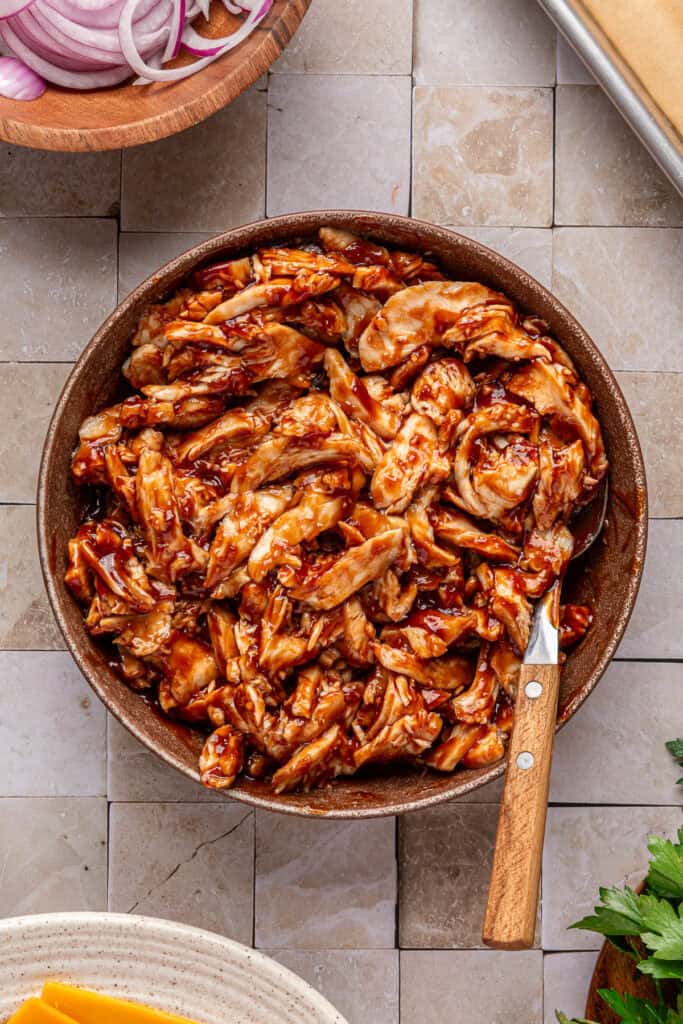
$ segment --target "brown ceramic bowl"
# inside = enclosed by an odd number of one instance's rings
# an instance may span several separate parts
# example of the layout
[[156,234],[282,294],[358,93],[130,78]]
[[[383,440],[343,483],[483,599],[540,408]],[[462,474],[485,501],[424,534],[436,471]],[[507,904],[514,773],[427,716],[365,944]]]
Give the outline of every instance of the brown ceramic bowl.
[[[420,221],[378,213],[328,211],[287,215],[238,228],[200,244],[167,264],[128,296],[99,329],[74,368],[60,398],[46,438],[38,492],[38,527],[41,563],[51,604],[68,646],[89,683],[111,712],[148,748],[189,777],[198,781],[197,762],[202,736],[187,725],[172,723],[123,683],[108,664],[107,651],[85,632],[81,609],[64,585],[68,540],[78,528],[81,496],[70,480],[69,465],[79,426],[84,418],[115,399],[131,334],[145,307],[169,294],[198,265],[313,235],[324,223],[346,228],[391,245],[430,253],[454,279],[475,279],[507,294],[524,312],[537,314],[549,324],[550,333],[567,349],[594,396],[610,463],[610,499],[604,533],[583,559],[573,565],[566,586],[571,599],[591,603],[595,623],[563,668],[558,727],[568,720],[587,697],[604,672],[619,643],[635,603],[645,554],[647,523],[646,483],[641,451],[628,408],[611,371],[593,342],[569,313],[545,288],[508,260],[464,236]],[[240,780],[229,795],[252,805],[295,814],[351,818],[394,814],[425,807],[467,793],[503,774],[503,763],[482,769],[458,771],[452,775],[401,767],[373,775],[337,780],[332,786],[309,793],[273,794],[263,782]]]

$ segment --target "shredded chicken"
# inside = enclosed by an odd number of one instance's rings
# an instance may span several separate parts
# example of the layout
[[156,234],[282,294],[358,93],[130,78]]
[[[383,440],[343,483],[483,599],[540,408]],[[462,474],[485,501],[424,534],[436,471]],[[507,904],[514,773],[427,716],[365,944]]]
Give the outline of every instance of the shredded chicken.
[[[97,488],[97,512],[87,515],[70,543],[66,582],[84,609],[85,627],[109,647],[128,686],[156,698],[161,710],[205,733],[198,769],[204,786],[228,790],[243,774],[270,781],[275,792],[307,789],[380,763],[405,761],[443,772],[484,766],[502,758],[511,726],[519,666],[528,641],[534,602],[564,573],[573,551],[572,515],[593,498],[608,463],[590,395],[566,354],[537,318],[521,318],[509,299],[477,282],[451,282],[422,254],[393,250],[337,228],[321,228],[319,238],[292,248],[276,246],[197,270],[189,283],[142,315],[122,371],[131,391],[122,401],[95,412],[82,423],[71,466],[75,483]],[[561,646],[579,642],[592,622],[589,607],[567,604],[561,611]]]

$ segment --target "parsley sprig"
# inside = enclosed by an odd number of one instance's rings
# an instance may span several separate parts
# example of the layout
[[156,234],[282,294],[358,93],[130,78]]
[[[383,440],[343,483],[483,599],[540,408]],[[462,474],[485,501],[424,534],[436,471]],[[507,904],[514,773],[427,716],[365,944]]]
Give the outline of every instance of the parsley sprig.
[[[666,744],[667,749],[677,762],[680,767],[683,767],[683,738],[668,741]],[[683,786],[683,777],[677,780],[678,784]]]
[[[594,914],[585,917],[571,927],[603,934],[616,948],[635,959],[639,970],[653,979],[656,992],[656,1002],[620,994],[611,989],[600,989],[599,995],[624,1024],[683,1024],[683,828],[679,828],[677,843],[655,835],[648,838],[648,849],[651,855],[644,891],[638,894],[628,887],[600,888],[600,904],[594,908]],[[676,740],[666,744],[669,750],[683,767],[683,740]],[[556,1015],[560,1024],[593,1024],[584,1020],[570,1020],[558,1010]],[[672,994],[677,1008],[671,1008]],[[666,999],[663,982],[668,985]]]

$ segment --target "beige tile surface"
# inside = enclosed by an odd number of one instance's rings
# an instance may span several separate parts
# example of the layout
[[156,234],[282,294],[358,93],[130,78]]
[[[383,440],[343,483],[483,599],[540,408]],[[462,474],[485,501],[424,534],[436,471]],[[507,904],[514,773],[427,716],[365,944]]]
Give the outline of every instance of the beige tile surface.
[[552,275],[552,230],[543,228],[471,227],[459,227],[459,231],[500,253],[520,266],[546,287],[550,288]]
[[399,945],[403,948],[476,948],[482,946],[481,933],[486,895],[488,888],[498,815],[498,805],[451,803],[405,816],[399,820]]
[[554,230],[553,249],[553,290],[583,325],[603,352],[614,371],[681,371],[680,340],[683,319],[683,290],[680,285],[680,269],[683,258],[683,231],[676,229],[568,227]]
[[415,0],[415,81],[419,84],[515,85],[553,85],[555,81],[555,29],[539,6],[526,0]]
[[69,654],[61,652],[0,651],[0,691],[2,698],[0,717],[0,796],[105,796],[106,734],[106,713],[103,706],[85,682]]
[[0,917],[64,911],[105,911],[107,899],[107,804],[105,799],[81,797],[36,799],[22,798],[0,799],[0,841],[2,872],[0,890]]
[[110,715],[107,715],[107,728],[108,755],[107,764],[107,791],[110,801],[141,802],[230,802],[229,798],[193,782],[178,771],[166,764],[136,739]]
[[335,0],[316,0],[311,5],[296,35],[283,54],[271,69],[272,73],[285,72],[340,75],[363,74],[410,74],[412,69],[412,14],[413,0],[347,0],[341,5]]
[[157,142],[124,151],[122,186],[122,229],[128,231],[158,231],[219,232],[263,216],[265,205],[266,119],[266,94],[260,82],[212,117],[185,132]]
[[558,31],[557,36],[557,69],[556,80],[558,84],[594,84],[594,78],[592,74]]
[[2,354],[5,360],[70,361],[77,357],[96,329],[113,308],[116,301],[116,225],[113,220],[38,218],[0,221],[0,302],[3,312]]
[[211,233],[182,232],[159,233],[155,232],[122,232],[119,237],[118,270],[118,298],[122,299],[165,263],[211,236]]
[[463,86],[418,86],[414,95],[413,212],[416,217],[454,225],[550,226],[552,220],[553,188],[553,90],[538,88],[482,88]]
[[639,662],[613,662],[593,694],[556,738],[551,783],[551,800],[560,803],[587,804],[674,804],[683,798],[682,788],[675,785],[679,774],[664,744],[671,738],[678,724],[672,721],[671,710],[681,698],[683,683],[683,665],[672,662]]
[[623,639],[617,651],[617,656],[621,658],[660,659],[683,659],[683,581],[680,570],[683,559],[683,520],[650,520],[646,563],[637,603]]
[[617,377],[634,419],[645,461],[648,485],[649,515],[653,517],[683,517],[683,478],[679,470],[683,462],[683,373],[621,372]]
[[543,863],[542,893],[543,903],[543,949],[557,951],[598,949],[602,944],[600,935],[568,928],[574,922],[590,912],[598,901],[600,886],[623,885],[637,886],[646,873],[648,857],[646,846],[647,836],[652,833],[672,835],[683,822],[681,807],[630,807],[627,812],[621,807],[550,807],[548,816]]
[[561,1010],[569,1017],[583,1017],[586,1007],[586,1000],[597,955],[591,951],[582,953],[558,953],[546,955],[544,959],[544,1024],[557,1024],[555,1010]]
[[304,949],[390,948],[394,946],[396,887],[395,821],[387,818],[364,821],[329,821],[307,820],[258,811],[256,817],[256,879],[255,934],[257,947]]
[[32,149],[0,143],[0,217],[43,216],[79,217],[84,216],[115,217],[119,213],[120,195],[121,154],[115,151],[96,153],[59,153]]
[[265,950],[269,955],[307,981],[332,1003],[350,1024],[399,1024],[398,990],[399,984],[398,950],[325,950],[319,951],[283,950]]
[[70,369],[68,364],[55,364],[7,363],[0,366],[0,501],[15,503],[30,503],[36,500],[37,476],[44,438],[55,405]]
[[464,1011],[461,1018],[469,1024],[508,1024],[513,1021],[522,1021],[526,1024],[542,1024],[542,955],[540,951],[513,952],[487,951],[403,951],[401,955],[401,1024],[441,1024],[445,1021],[458,1019],[456,1012]]
[[410,181],[410,78],[401,76],[347,76],[343,77],[275,75],[270,78],[268,105],[268,171],[267,210],[269,216],[300,210],[342,208],[379,210],[408,214]]
[[175,919],[222,934],[251,945],[253,912],[253,852],[254,844],[253,811],[237,805],[208,806],[172,803],[113,803],[110,810],[109,910]]
[[683,221],[683,198],[676,191],[606,95],[598,86],[567,85],[558,87],[556,95],[555,223],[571,225],[595,225],[680,226]]
[[38,560],[35,524],[35,509],[31,506],[0,506],[0,650],[62,650],[64,643],[51,612],[44,589]]
[[[111,905],[204,925],[257,943],[322,990],[354,1024],[550,1024],[555,1006],[580,1016],[594,951],[575,948],[582,937],[565,926],[594,904],[598,885],[643,876],[648,828],[671,829],[683,820],[678,773],[662,742],[678,732],[683,644],[681,437],[683,304],[680,206],[568,47],[555,34],[535,0],[314,0],[301,30],[269,77],[216,117],[170,140],[121,154],[51,154],[0,146],[0,734],[0,913],[107,906],[107,791],[111,806]],[[202,238],[268,213],[335,205],[393,210],[449,224],[503,253],[553,289],[591,332],[615,370],[635,416],[647,465],[652,516],[646,578],[620,656],[579,714],[557,740],[548,844],[544,876],[545,1006],[541,949],[518,955],[471,948],[478,945],[502,779],[444,807],[401,821],[401,872],[396,821],[336,822],[256,815],[233,799],[199,788],[152,755],[113,720],[107,722],[108,760],[103,777],[104,711],[79,678],[48,610],[37,560],[33,503],[38,458],[50,408],[72,361],[117,301],[160,265]],[[554,60],[561,85],[557,106],[552,85]],[[417,948],[404,949],[401,992],[398,940]]]
[[503,792],[504,778],[500,777],[468,794],[458,798],[457,804],[476,803],[482,804],[487,803],[499,804]]

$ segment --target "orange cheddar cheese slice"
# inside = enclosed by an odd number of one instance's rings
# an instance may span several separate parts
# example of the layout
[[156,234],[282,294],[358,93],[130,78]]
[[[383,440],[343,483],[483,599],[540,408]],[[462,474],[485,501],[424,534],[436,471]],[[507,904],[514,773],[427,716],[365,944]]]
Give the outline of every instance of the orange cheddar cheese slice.
[[20,1007],[10,1019],[9,1024],[75,1024],[72,1018],[37,998],[30,998]]
[[44,983],[42,998],[49,1005],[79,1024],[138,1024],[197,1024],[184,1018],[140,1004],[119,999],[52,981]]

